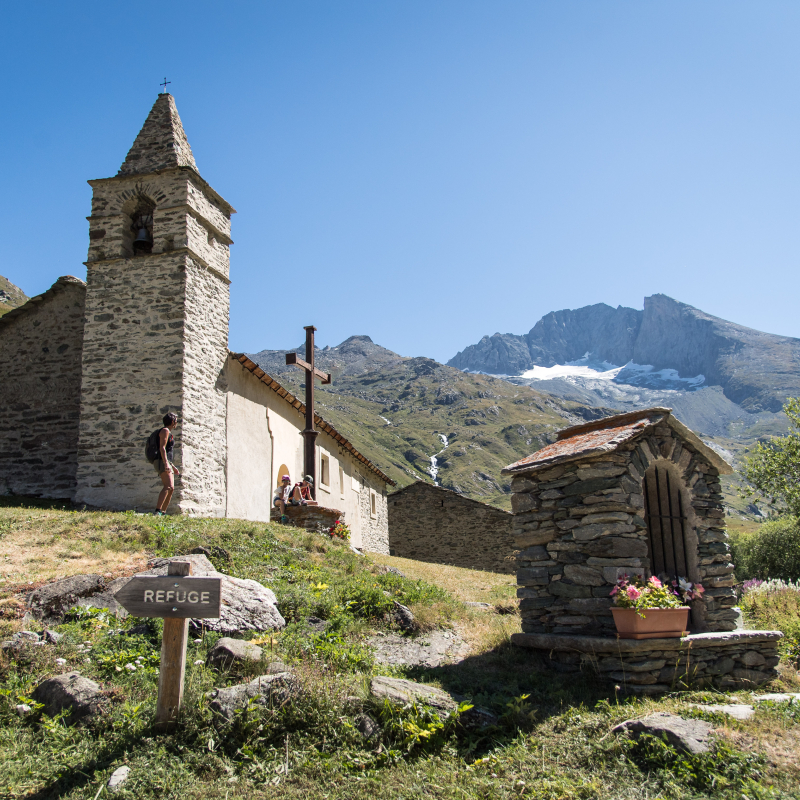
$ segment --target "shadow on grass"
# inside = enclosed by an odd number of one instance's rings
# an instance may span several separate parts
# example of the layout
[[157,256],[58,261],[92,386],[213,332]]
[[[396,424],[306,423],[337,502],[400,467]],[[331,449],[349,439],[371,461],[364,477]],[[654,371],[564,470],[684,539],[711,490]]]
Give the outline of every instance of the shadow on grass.
[[615,699],[614,690],[591,671],[565,673],[557,671],[544,655],[506,643],[480,655],[470,656],[458,663],[430,668],[409,666],[405,671],[409,678],[417,680],[438,681],[445,690],[457,697],[463,697],[476,705],[485,707],[501,716],[517,698],[528,694],[525,703],[536,711],[537,721],[562,713],[565,707],[583,704],[589,707],[604,699]]

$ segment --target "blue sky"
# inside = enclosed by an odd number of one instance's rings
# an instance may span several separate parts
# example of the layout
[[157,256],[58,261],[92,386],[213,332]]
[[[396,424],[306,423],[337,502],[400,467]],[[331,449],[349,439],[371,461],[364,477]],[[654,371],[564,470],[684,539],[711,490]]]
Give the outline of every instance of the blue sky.
[[351,334],[365,334],[399,353],[445,359],[494,331],[524,333],[546,312],[600,302],[641,308],[643,297],[659,291],[726,319],[771,332],[800,337],[797,304],[800,276],[800,4],[793,2],[679,2],[366,0],[362,2],[140,2],[133,4],[98,2],[3,3],[3,123],[0,127],[2,249],[0,272],[30,294],[43,291],[61,274],[85,275],[90,190],[85,180],[115,175],[167,75],[201,173],[233,206],[231,347],[236,350],[291,347],[303,341],[302,325],[316,324],[319,344],[335,345]]

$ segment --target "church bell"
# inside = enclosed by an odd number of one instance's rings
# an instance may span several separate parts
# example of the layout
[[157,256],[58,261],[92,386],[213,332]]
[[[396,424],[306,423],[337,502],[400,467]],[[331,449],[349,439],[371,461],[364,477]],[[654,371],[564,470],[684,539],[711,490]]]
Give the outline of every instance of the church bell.
[[139,230],[139,231],[134,241],[134,247],[147,247],[153,245],[153,239],[148,230],[144,225]]

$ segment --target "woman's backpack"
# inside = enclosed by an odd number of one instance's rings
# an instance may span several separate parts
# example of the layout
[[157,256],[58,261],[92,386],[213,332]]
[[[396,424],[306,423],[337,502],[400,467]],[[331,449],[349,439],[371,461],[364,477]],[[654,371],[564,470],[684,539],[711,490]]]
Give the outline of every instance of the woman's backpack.
[[159,452],[160,447],[159,436],[162,429],[160,428],[150,434],[146,443],[146,449],[145,451],[147,460],[152,463],[161,456]]

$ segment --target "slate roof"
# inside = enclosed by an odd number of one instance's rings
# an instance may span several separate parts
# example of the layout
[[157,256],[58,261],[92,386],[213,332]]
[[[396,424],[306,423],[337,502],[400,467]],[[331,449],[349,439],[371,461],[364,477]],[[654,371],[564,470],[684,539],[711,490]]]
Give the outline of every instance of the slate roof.
[[530,473],[566,462],[613,452],[623,444],[639,438],[660,422],[666,424],[682,439],[688,443],[722,474],[730,474],[733,468],[714,451],[700,440],[696,435],[673,416],[669,408],[655,407],[618,415],[563,429],[557,434],[557,441],[526,457],[504,468],[501,474],[513,474]]
[[[305,404],[295,396],[244,354],[238,354],[230,352],[230,357],[239,363],[263,383],[274,391],[287,402],[301,413],[305,415]],[[389,485],[396,486],[395,482],[376,465],[362,454],[341,434],[328,422],[315,412],[314,416],[316,426],[336,440],[341,447],[349,452],[359,461]]]
[[456,498],[460,502],[494,510],[512,517],[511,512],[493,505],[488,504],[468,497],[460,493],[442,486],[433,484],[423,480],[416,480],[410,484],[390,494],[387,499],[397,498],[400,494],[416,488],[424,491],[428,491],[432,494],[439,493],[446,493]]
[[197,172],[197,166],[172,95],[163,92],[157,98],[145,122],[119,171],[118,176],[153,173],[158,170],[179,167],[190,167]]

